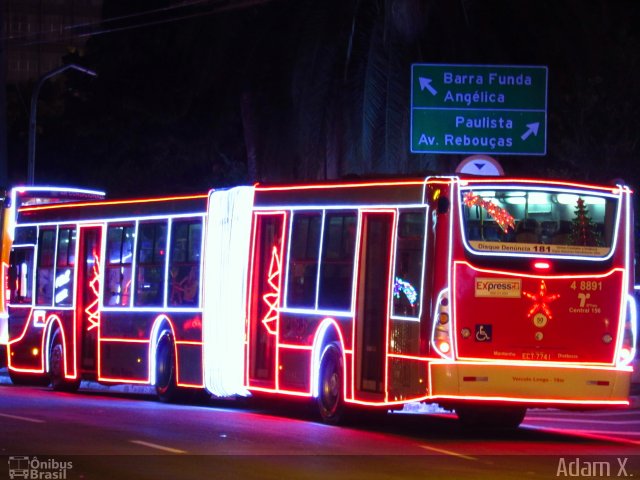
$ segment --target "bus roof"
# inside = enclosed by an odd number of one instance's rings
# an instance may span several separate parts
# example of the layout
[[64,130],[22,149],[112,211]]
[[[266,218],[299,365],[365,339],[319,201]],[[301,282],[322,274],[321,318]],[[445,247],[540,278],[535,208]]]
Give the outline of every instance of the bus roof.
[[143,217],[200,214],[205,214],[208,196],[205,192],[201,194],[138,198],[129,199],[99,200],[23,207],[18,210],[18,222],[22,224],[53,222],[68,222],[90,220],[106,220],[118,218],[136,218]]

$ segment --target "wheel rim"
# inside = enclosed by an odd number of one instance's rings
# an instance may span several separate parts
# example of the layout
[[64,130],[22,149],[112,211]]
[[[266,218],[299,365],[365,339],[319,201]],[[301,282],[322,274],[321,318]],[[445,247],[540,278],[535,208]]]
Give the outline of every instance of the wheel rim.
[[55,378],[61,378],[62,374],[63,349],[61,344],[56,344],[53,348],[51,354],[51,360],[50,367],[51,375]]
[[171,352],[169,347],[170,343],[167,336],[164,336],[158,346],[157,364],[156,373],[156,385],[159,390],[163,391],[169,388],[173,372],[173,365]]
[[321,404],[328,417],[334,414],[338,408],[340,396],[340,375],[338,366],[335,357],[327,359],[327,365],[323,372],[321,395]]

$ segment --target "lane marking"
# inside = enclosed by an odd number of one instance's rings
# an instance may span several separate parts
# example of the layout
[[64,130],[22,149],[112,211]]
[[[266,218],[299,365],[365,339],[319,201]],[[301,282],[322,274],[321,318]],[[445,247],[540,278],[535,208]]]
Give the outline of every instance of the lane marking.
[[477,461],[478,458],[471,456],[466,455],[456,452],[444,449],[429,446],[420,444],[419,447],[428,450],[443,454],[460,458],[471,461]]
[[187,453],[186,451],[165,446],[140,440],[130,440],[130,443],[132,443],[168,452],[170,453],[181,454]]
[[43,420],[28,417],[13,415],[8,414],[0,413],[0,416],[3,417],[18,420],[34,423],[45,423],[45,421]]

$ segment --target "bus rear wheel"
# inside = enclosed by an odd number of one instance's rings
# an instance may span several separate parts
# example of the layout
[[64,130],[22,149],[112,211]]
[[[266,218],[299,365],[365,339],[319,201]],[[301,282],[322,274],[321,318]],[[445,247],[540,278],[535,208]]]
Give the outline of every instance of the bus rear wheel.
[[155,382],[156,393],[160,401],[169,403],[179,401],[179,389],[176,382],[176,368],[174,344],[172,335],[168,332],[164,332],[160,337],[157,344],[156,355],[156,384]]
[[480,405],[468,406],[457,406],[455,410],[459,420],[464,427],[471,429],[498,430],[517,429],[522,422],[526,414],[526,408],[522,407],[504,406],[484,406]]
[[61,340],[60,335],[56,335],[51,348],[49,358],[49,377],[52,388],[55,391],[73,392],[77,391],[80,385],[80,380],[69,380],[65,378],[64,359],[65,354],[63,345]]
[[339,346],[335,342],[326,347],[323,353],[320,365],[319,374],[319,394],[317,400],[320,415],[323,422],[327,424],[334,425],[338,424],[342,419],[344,412],[343,385],[344,377],[342,361],[342,357]]

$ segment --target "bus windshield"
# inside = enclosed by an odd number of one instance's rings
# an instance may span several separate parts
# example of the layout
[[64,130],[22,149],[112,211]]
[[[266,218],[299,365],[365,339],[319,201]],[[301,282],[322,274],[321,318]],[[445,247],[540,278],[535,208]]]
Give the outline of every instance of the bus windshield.
[[473,252],[500,253],[511,255],[524,254],[599,257],[608,257],[614,242],[618,197],[612,194],[588,191],[578,191],[569,189],[513,188],[506,189],[496,186],[481,185],[461,189],[461,210],[463,234],[468,248]]

